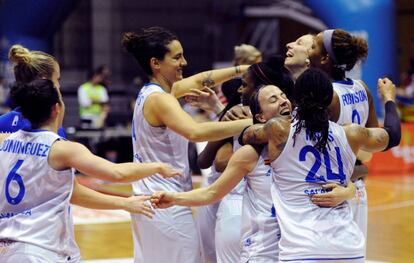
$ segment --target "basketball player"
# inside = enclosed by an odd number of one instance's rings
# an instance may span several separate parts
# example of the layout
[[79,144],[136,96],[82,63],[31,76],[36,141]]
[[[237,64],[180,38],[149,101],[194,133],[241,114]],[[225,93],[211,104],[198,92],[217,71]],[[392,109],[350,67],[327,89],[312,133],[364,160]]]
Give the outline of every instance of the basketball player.
[[[55,87],[60,88],[60,69],[57,60],[52,56],[46,53],[39,51],[31,51],[20,45],[14,45],[10,48],[9,55],[9,59],[14,65],[13,69],[15,77],[17,83],[28,83],[37,79],[49,79],[54,83]],[[78,183],[75,177],[73,191],[71,199],[71,203],[88,208],[97,209],[123,209],[127,211],[134,211],[134,206],[142,206],[144,201],[137,198],[130,198],[126,199],[109,195],[105,195],[90,189]],[[4,115],[0,116],[0,133],[12,133],[22,129],[31,129],[30,121],[24,117],[18,104],[16,109]],[[57,132],[61,137],[66,138],[66,134],[61,126]],[[11,97],[17,90],[13,88],[20,86],[16,85],[11,89]]]
[[264,128],[252,126],[258,141],[269,141],[269,157],[272,162],[273,172],[272,195],[281,230],[281,239],[279,244],[281,261],[304,262],[364,262],[365,247],[365,239],[362,232],[353,220],[349,205],[345,202],[334,208],[325,208],[314,205],[309,202],[309,196],[326,191],[320,185],[329,182],[345,185],[350,179],[358,150],[361,149],[372,152],[380,151],[398,145],[401,136],[400,123],[394,102],[395,98],[395,86],[387,79],[379,79],[378,87],[385,103],[386,115],[383,128],[365,128],[355,124],[343,127],[329,121],[328,107],[332,101],[333,93],[332,85],[324,73],[315,69],[309,69],[295,81],[294,96],[297,106],[296,113],[293,124],[289,118],[275,118],[268,122]]
[[[242,255],[251,254],[244,252],[247,248],[240,245],[240,237],[242,206],[242,200],[245,190],[239,184],[226,196],[220,204],[216,229],[217,238],[216,242],[217,258],[218,262],[234,262],[239,260],[241,250],[243,247]],[[260,63],[252,65],[243,76],[243,86],[239,88],[244,106],[247,104],[255,90],[262,85],[271,84],[275,84],[283,88],[284,92],[291,95],[292,91],[292,87],[291,80],[287,81],[288,77],[282,72],[283,60],[274,58],[271,62]],[[233,147],[235,152],[240,147],[236,139],[234,146],[228,143],[221,147],[219,151],[216,150],[217,142],[209,142],[206,148],[199,157],[203,161],[203,165],[210,164],[217,151],[214,170],[219,169],[221,172],[225,167],[233,152]],[[333,185],[328,185],[336,189],[331,193],[329,197],[332,202],[331,206],[336,204],[336,202],[342,202],[351,195],[355,193],[354,188],[344,188]],[[307,44],[304,40],[308,40],[309,48],[313,38],[310,34],[299,39],[294,43],[288,44],[296,49],[295,56],[307,57],[308,53],[308,49],[300,46]],[[295,69],[302,65],[301,57],[290,60],[288,64]],[[240,116],[235,116],[229,115],[228,119],[240,118]],[[244,116],[242,114],[241,118],[251,117],[250,112]],[[249,249],[260,254],[254,246]],[[239,175],[244,175],[243,171],[239,171]],[[251,243],[247,241],[247,244]],[[277,253],[273,254],[277,256]]]
[[[242,218],[243,196],[245,192],[246,181],[241,181],[236,187],[221,200],[217,212],[217,216],[215,230],[215,239],[217,262],[234,262],[240,260],[241,249],[240,242],[241,236]],[[292,82],[288,75],[284,73],[282,67],[283,63],[283,59],[279,57],[273,57],[267,61],[251,65],[243,76],[242,80],[242,84],[238,91],[240,95],[243,107],[247,109],[248,114],[240,117],[245,118],[251,118],[248,102],[252,94],[259,87],[264,84],[274,84],[282,88],[285,93],[290,94],[292,89]],[[209,142],[206,148],[199,157],[199,163],[201,161],[206,164],[210,164],[214,158],[214,170],[220,172],[225,169],[231,156],[240,146],[238,142],[238,136],[229,139],[217,152],[216,146],[223,144],[220,142]],[[222,120],[233,118],[236,116],[226,116],[230,112],[223,111]],[[225,109],[230,109],[229,104]]]
[[[238,239],[238,258],[228,256],[223,259],[223,255],[218,255],[217,260],[222,262],[226,259],[232,259],[228,262],[278,262],[278,240],[280,233],[270,194],[271,172],[271,168],[264,163],[267,158],[267,147],[262,150],[257,151],[249,144],[238,149],[231,157],[229,163],[224,171],[218,179],[208,187],[182,193],[164,192],[154,193],[151,201],[156,208],[163,208],[174,205],[198,206],[216,202],[230,193],[234,192],[234,188],[242,181],[246,182],[246,188],[241,194],[243,197],[240,212],[239,218],[234,218],[233,222],[237,223],[237,220],[241,220],[241,224],[236,224],[241,232],[237,235]],[[277,86],[269,85],[261,88],[259,92],[263,95],[265,103],[273,105],[269,108],[260,116],[256,115],[255,122],[266,122],[268,116],[279,116],[282,114],[290,114],[291,107],[289,102],[283,92]],[[231,232],[223,230],[223,234]],[[228,223],[227,227],[231,227]]]
[[[225,107],[220,103],[215,92],[208,88],[204,90],[193,89],[185,97],[187,102],[191,105],[208,111],[212,111],[218,116],[223,116],[223,113],[233,106],[240,104],[240,96],[237,91],[242,83],[242,78],[235,78],[223,83],[219,93],[224,94],[227,104]],[[202,252],[202,258],[204,263],[216,263],[215,233],[217,214],[220,202],[212,204],[198,207],[196,211],[196,223],[200,237]],[[209,144],[199,155],[197,159],[200,168],[209,168],[211,165],[211,172],[207,175],[207,179],[203,182],[202,187],[205,187],[213,183],[221,173],[215,169],[215,164],[211,164],[215,158],[220,164],[219,159],[227,159],[226,148],[232,152],[232,147],[228,145],[222,148],[220,148],[224,142],[214,142]],[[245,65],[250,65],[261,62],[262,59],[261,52],[253,46],[244,44],[234,47],[234,66]],[[221,237],[217,237],[223,242],[225,239]],[[216,159],[216,153],[218,154]],[[226,237],[228,238],[228,233]]]
[[[0,179],[0,184],[4,186],[1,192],[3,196],[0,200],[0,239],[6,248],[1,251],[2,262],[80,262],[79,250],[74,240],[73,233],[73,226],[69,203],[74,185],[74,172],[72,167],[85,174],[108,181],[129,182],[160,172],[166,176],[174,176],[179,174],[167,165],[155,163],[139,164],[131,163],[115,164],[94,155],[82,145],[64,140],[56,134],[57,130],[62,124],[64,113],[64,105],[58,88],[54,86],[53,81],[40,79],[26,84],[18,84],[12,98],[20,106],[24,117],[30,121],[31,129],[19,130],[13,134],[0,134],[0,170],[5,173]],[[101,201],[102,208],[119,208],[123,205],[131,211],[141,213],[146,216],[152,217],[151,208],[143,202],[149,197],[129,198],[127,201],[113,198]],[[92,194],[83,192],[75,198],[75,202],[97,205],[97,202],[82,199]],[[135,202],[136,207],[132,209],[129,203]]]
[[[187,93],[190,87],[201,89],[205,86],[212,87],[246,71],[248,66],[243,66],[205,72],[183,79],[182,70],[187,64],[181,44],[175,35],[165,29],[157,27],[143,29],[140,33],[125,33],[122,42],[127,51],[133,55],[141,67],[147,74],[150,80],[141,90],[136,103],[133,120],[133,132],[132,137],[135,162],[146,162],[161,161],[169,163],[174,167],[183,171],[184,176],[167,180],[157,175],[149,177],[143,181],[134,183],[133,187],[135,195],[147,195],[157,191],[165,190],[179,192],[190,190],[192,186],[187,154],[188,140],[195,141],[218,140],[238,134],[245,127],[250,124],[252,120],[242,120],[231,122],[216,122],[196,123],[188,114],[183,111],[176,98],[183,96]],[[139,215],[132,215],[135,253],[135,262],[153,263],[176,262],[184,263],[189,262],[194,263],[201,262],[199,239],[190,208],[186,207],[173,207],[156,213],[153,220],[148,220],[144,217]]]
[[[9,60],[14,66],[13,68],[16,81],[22,83],[27,83],[36,79],[43,78],[49,79],[53,81],[57,87],[60,87],[59,81],[60,77],[60,71],[59,66],[55,58],[46,53],[39,51],[30,51],[22,46],[20,45],[14,45],[10,48],[9,55]],[[24,128],[30,128],[30,122],[23,117],[19,106],[15,105],[17,107],[7,113],[0,116],[0,133],[12,133]],[[58,134],[62,137],[67,138],[64,130],[61,126],[58,130]],[[14,92],[12,88],[11,93]]]
[[[368,88],[364,82],[360,80],[350,79],[345,77],[345,73],[353,68],[356,64],[366,58],[368,53],[368,48],[367,41],[360,37],[352,36],[346,31],[339,29],[324,30],[316,36],[312,47],[309,51],[309,57],[312,67],[318,67],[327,73],[333,82],[334,94],[332,102],[329,108],[331,115],[331,120],[340,124],[345,124],[356,123],[368,127],[378,127],[378,123],[376,115],[372,96]],[[368,214],[367,195],[363,178],[366,174],[365,170],[359,161],[357,161],[356,171],[353,177],[357,190],[356,198],[350,201],[353,210],[354,218],[366,237],[367,233],[367,220]],[[362,174],[358,170],[363,171]]]

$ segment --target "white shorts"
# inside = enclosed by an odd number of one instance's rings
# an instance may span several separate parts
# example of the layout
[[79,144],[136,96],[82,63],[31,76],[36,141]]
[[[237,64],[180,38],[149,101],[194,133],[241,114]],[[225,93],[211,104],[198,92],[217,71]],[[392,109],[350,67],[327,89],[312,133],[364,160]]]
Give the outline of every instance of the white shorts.
[[368,209],[368,205],[367,192],[365,186],[365,182],[361,179],[358,180],[354,182],[354,183],[357,189],[355,198],[349,201],[350,206],[352,210],[353,214],[354,221],[356,222],[360,229],[363,233],[365,238],[367,238],[367,229]]
[[200,239],[203,263],[216,263],[217,261],[216,257],[215,240],[215,231],[216,221],[217,217],[216,216],[217,212],[220,202],[210,205],[198,207],[196,213],[196,217],[195,217],[199,235]]
[[217,217],[215,233],[215,238],[217,261],[219,263],[240,262],[241,254],[241,248],[240,244],[241,234],[241,222],[242,206],[243,196],[235,194],[229,194],[223,198],[219,206],[217,213]]
[[58,254],[56,252],[45,249],[28,243],[0,240],[0,262],[3,263],[78,263],[82,262],[78,254],[76,258],[74,258]]
[[159,209],[155,210],[155,214],[152,220],[142,215],[132,214],[132,225],[134,244],[134,263],[201,263],[201,254],[198,235],[194,220],[192,216],[191,209],[187,207],[175,206],[167,209]]

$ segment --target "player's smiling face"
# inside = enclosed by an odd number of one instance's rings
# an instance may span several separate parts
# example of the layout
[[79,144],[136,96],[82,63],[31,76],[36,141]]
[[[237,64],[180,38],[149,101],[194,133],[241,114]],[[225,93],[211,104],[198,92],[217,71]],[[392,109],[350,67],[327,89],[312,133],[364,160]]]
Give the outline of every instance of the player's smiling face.
[[172,40],[167,46],[169,52],[166,53],[163,59],[159,61],[160,71],[161,75],[165,78],[171,83],[181,80],[183,77],[182,72],[183,74],[183,67],[187,66],[187,62],[184,57],[184,53],[183,48],[181,44],[178,40]]
[[252,79],[250,71],[248,71],[242,75],[242,84],[237,91],[240,95],[242,104],[246,106],[249,105],[249,101],[252,94],[255,90],[254,84]]
[[314,40],[314,36],[310,34],[307,34],[302,36],[295,41],[293,42],[288,43],[286,46],[287,49],[285,61],[285,67],[291,70],[297,67],[302,67],[307,66],[306,58],[307,60],[309,56],[309,54],[308,53],[312,46]]
[[265,122],[275,117],[284,116],[290,116],[292,110],[290,101],[289,101],[284,93],[276,86],[272,85],[268,85],[260,89],[258,96],[258,100],[261,109],[261,113],[257,114],[256,118],[261,122]]

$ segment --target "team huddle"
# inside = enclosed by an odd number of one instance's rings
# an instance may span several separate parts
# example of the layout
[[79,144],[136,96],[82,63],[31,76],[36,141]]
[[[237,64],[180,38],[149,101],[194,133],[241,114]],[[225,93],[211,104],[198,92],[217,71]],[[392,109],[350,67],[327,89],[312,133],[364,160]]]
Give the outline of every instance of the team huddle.
[[[3,173],[0,179],[4,196],[0,201],[0,257],[2,262],[81,262],[80,250],[75,242],[70,204],[97,209],[123,209],[131,213],[135,263],[189,262],[251,263],[294,262],[364,262],[367,230],[367,197],[364,182],[366,173],[357,168],[369,153],[387,150],[399,144],[401,134],[400,123],[395,104],[395,86],[388,78],[378,79],[377,89],[385,107],[384,126],[379,127],[370,91],[363,81],[346,78],[345,73],[367,57],[368,49],[366,41],[340,29],[326,30],[316,35],[305,35],[288,44],[286,57],[275,57],[263,62],[257,57],[249,63],[237,64],[233,67],[207,71],[183,79],[182,70],[187,64],[181,44],[174,34],[160,27],[149,27],[138,33],[130,32],[123,35],[122,44],[148,76],[149,82],[141,89],[136,101],[132,123],[133,162],[116,164],[96,156],[81,144],[66,140],[62,125],[65,108],[60,91],[60,68],[55,58],[41,51],[31,51],[19,45],[12,46],[8,56],[14,67],[16,82],[11,94],[16,109],[0,117],[0,168]],[[219,121],[197,123],[181,106],[177,99],[192,94],[196,101],[201,92],[230,81],[240,77],[240,87],[236,88],[242,103],[232,101],[221,111]],[[87,175],[108,181],[132,183],[134,196],[126,198],[102,194],[77,183],[73,168]],[[209,141],[197,160],[202,168],[212,167],[206,186],[193,190],[188,158],[188,142]],[[200,206],[193,217],[191,206]]]

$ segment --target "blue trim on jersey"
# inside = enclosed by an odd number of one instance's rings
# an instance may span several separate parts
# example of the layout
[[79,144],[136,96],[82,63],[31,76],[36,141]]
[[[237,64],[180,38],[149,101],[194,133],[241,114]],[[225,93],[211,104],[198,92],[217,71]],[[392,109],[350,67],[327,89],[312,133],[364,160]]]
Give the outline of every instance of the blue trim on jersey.
[[50,130],[42,129],[36,129],[26,128],[22,128],[21,130],[29,132],[43,132],[48,131]]
[[354,83],[355,82],[351,79],[347,78],[345,80],[341,80],[333,81],[333,83],[343,84],[348,85],[353,85]]
[[285,260],[281,259],[279,260],[284,262],[301,261],[309,261],[314,260],[312,261],[319,260],[331,261],[334,260],[349,260],[360,259],[364,259],[364,256],[358,256],[360,257],[344,258],[307,258],[295,259]]
[[61,127],[57,130],[57,134],[62,137],[62,138],[67,139],[67,135],[64,128],[62,127]]
[[151,85],[155,85],[160,87],[160,88],[164,90],[163,87],[156,83],[150,82],[145,84],[144,83],[144,87]]

